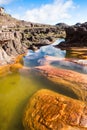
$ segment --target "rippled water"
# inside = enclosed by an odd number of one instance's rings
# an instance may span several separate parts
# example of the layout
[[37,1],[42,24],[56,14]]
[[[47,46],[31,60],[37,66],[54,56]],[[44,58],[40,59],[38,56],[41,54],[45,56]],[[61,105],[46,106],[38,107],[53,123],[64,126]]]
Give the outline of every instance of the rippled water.
[[[44,88],[51,89],[58,92],[71,97],[77,98],[77,97],[70,89],[66,90],[63,85],[62,88],[55,83],[52,82],[47,79],[36,72],[33,71],[32,72],[30,68],[29,70],[21,70],[18,72],[12,72],[6,76],[0,78],[0,130],[24,130],[22,123],[23,112],[29,98],[33,93],[40,89]],[[77,64],[75,61],[75,60],[81,63],[81,64],[86,64],[86,63],[87,61],[82,59],[77,59],[77,57],[74,57],[74,62],[70,61],[65,61],[60,59],[66,57],[66,51],[61,51],[61,50],[54,47],[53,46],[57,43],[61,41],[59,40],[52,45],[41,47],[41,49],[34,52],[30,50],[29,49],[29,53],[24,57],[23,56],[24,66],[31,68],[36,66],[43,65],[47,63],[49,63],[54,66],[59,67],[65,68],[67,69],[71,69],[75,71],[78,71],[82,73],[87,73],[87,69],[86,65],[85,66]],[[49,60],[49,57],[52,57],[51,56],[59,59],[54,60]],[[48,58],[47,60],[47,56],[49,56]]]

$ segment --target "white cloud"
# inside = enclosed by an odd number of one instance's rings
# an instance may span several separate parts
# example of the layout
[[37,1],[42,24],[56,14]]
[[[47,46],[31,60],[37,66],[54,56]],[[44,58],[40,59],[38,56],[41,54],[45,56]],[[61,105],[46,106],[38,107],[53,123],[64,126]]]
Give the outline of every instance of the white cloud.
[[51,24],[55,24],[59,22],[60,21],[64,21],[62,20],[67,19],[71,18],[71,17],[70,13],[69,13],[72,8],[74,8],[74,4],[72,0],[54,0],[53,3],[42,5],[38,8],[33,8],[35,9],[28,10],[25,12],[25,16],[21,18],[23,18],[25,20],[33,22],[42,23]]
[[0,5],[5,4],[7,4],[11,2],[13,0],[0,0]]

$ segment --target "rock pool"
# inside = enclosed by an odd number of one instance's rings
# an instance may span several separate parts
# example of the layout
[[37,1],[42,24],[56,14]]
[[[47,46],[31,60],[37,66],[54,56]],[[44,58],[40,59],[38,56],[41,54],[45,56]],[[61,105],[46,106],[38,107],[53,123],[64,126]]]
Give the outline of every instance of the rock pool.
[[61,50],[54,47],[54,45],[59,43],[62,40],[57,40],[56,42],[51,45],[43,47],[35,52],[29,50],[29,53],[24,57],[23,58],[23,63],[25,68],[28,68],[26,69],[20,69],[19,71],[15,72],[11,72],[7,75],[0,78],[0,130],[24,130],[22,123],[22,118],[24,109],[30,96],[35,92],[40,89],[45,88],[50,89],[65,95],[78,99],[77,95],[72,91],[71,90],[66,88],[63,85],[61,89],[61,84],[59,85],[51,81],[37,72],[31,69],[33,68],[33,67],[46,65],[50,64],[50,65],[55,67],[60,68],[71,70],[79,73],[83,73],[87,78],[87,60],[81,56],[82,57],[78,57],[75,52],[75,56],[73,51],[72,56],[70,52],[71,51],[67,52],[64,50],[61,51]]

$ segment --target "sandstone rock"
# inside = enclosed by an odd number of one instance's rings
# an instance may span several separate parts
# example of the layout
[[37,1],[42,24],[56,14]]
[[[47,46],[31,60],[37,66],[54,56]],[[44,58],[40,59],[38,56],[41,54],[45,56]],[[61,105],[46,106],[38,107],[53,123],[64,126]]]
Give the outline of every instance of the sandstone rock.
[[47,78],[60,86],[61,86],[61,89],[63,89],[63,85],[67,90],[69,89],[76,94],[79,100],[87,101],[87,78],[86,74],[83,74],[70,70],[63,69],[50,66],[51,65],[43,65],[45,66],[40,66],[35,68],[35,70],[39,72]]
[[47,90],[40,90],[32,96],[25,110],[23,119],[23,123],[25,130],[87,130],[87,105],[83,102],[69,98],[54,92]]

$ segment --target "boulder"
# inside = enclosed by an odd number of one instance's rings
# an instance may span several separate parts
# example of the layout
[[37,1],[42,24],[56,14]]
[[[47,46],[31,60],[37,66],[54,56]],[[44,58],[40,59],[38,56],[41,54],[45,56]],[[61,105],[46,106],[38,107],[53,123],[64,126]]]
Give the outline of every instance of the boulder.
[[[63,47],[87,47],[87,22],[86,22],[82,24],[78,23],[72,26],[68,26],[65,28],[66,34],[65,42],[64,42],[58,45],[58,47],[62,48]],[[65,43],[65,46],[64,44]]]
[[69,98],[49,90],[40,90],[32,96],[28,103],[24,113],[23,119],[23,123],[25,130],[87,130],[87,105],[83,102]]

